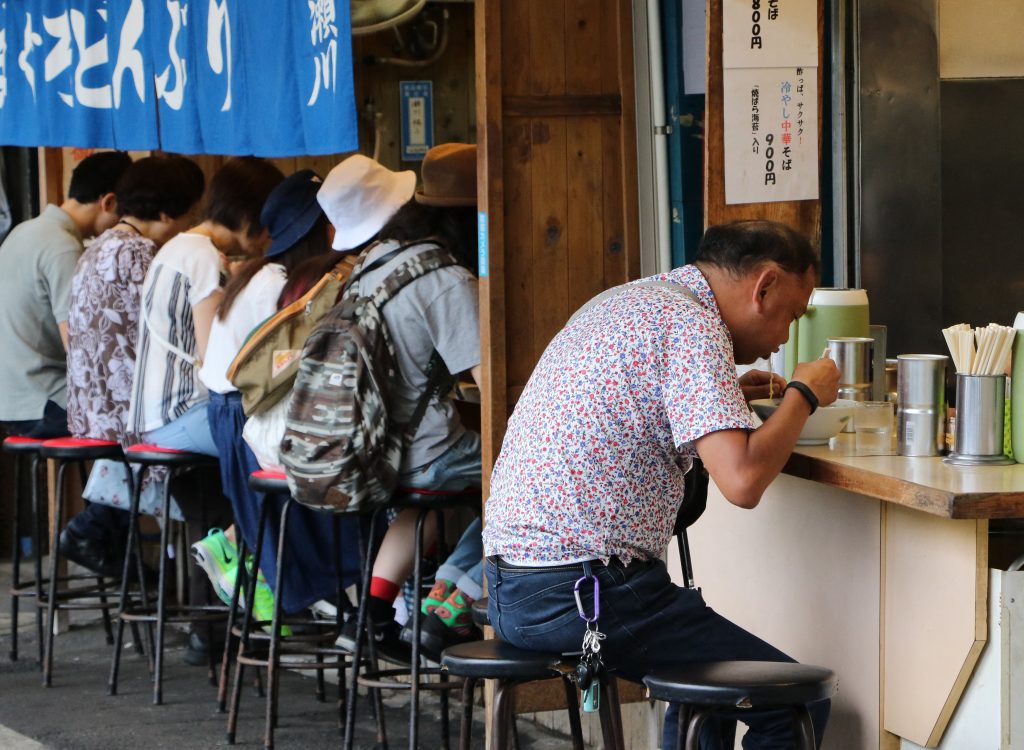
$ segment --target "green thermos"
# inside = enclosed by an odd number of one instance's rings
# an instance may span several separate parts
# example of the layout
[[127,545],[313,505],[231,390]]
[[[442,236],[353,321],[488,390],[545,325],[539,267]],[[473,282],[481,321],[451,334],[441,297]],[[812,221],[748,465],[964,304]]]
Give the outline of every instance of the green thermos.
[[820,358],[831,337],[870,337],[868,300],[866,291],[861,289],[816,288],[811,295],[806,313],[790,325],[790,336],[785,348],[785,378],[790,378],[797,363],[811,361]]

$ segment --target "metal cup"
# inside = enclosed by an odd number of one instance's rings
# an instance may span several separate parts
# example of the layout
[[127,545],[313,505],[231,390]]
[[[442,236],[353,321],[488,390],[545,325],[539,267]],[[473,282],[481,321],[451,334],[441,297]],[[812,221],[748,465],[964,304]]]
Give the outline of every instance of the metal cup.
[[866,337],[835,337],[827,339],[831,355],[840,371],[839,398],[861,401],[871,400],[873,384],[872,375],[872,356],[874,339]]
[[897,446],[899,454],[905,456],[939,456],[945,451],[945,434],[944,425],[946,413],[945,394],[945,370],[948,359],[945,355],[918,354],[906,354],[897,356]]
[[966,465],[1007,465],[1015,462],[1003,454],[1004,430],[1005,375],[974,375],[957,373],[957,415],[954,434],[955,453],[951,453],[944,461],[949,464]]

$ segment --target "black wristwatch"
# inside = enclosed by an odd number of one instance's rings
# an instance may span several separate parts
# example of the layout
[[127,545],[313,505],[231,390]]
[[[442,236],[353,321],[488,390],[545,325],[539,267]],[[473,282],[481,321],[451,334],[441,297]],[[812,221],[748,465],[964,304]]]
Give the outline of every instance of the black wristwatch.
[[790,381],[786,387],[786,391],[793,389],[797,391],[803,396],[810,406],[810,413],[813,414],[818,407],[819,403],[818,399],[810,387],[804,383],[799,381]]

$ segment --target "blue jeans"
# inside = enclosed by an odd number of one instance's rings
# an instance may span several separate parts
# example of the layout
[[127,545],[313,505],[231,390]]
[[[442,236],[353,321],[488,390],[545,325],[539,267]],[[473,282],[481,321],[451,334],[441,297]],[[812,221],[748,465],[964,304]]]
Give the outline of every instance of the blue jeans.
[[[270,503],[259,567],[272,589],[279,573],[276,547],[281,514],[286,498],[255,493],[249,486],[249,475],[261,467],[241,435],[246,419],[242,409],[241,393],[225,394],[211,393],[208,404],[209,424],[219,451],[221,482],[232,506],[236,527],[250,550],[254,550],[259,527],[261,503]],[[282,608],[289,613],[297,612],[321,599],[335,600],[338,588],[334,562],[333,514],[294,504],[289,512],[286,541],[286,564],[283,570]],[[340,518],[339,557],[344,587],[353,583],[359,578],[360,564],[357,518]]]
[[218,449],[213,439],[207,414],[207,400],[194,405],[178,418],[144,434],[144,438],[147,442],[161,447],[194,452],[212,456],[218,456]]
[[[479,487],[481,483],[481,444],[479,434],[468,430],[453,446],[432,462],[400,476],[399,486],[443,490],[460,490],[470,487]],[[436,577],[455,582],[456,586],[473,600],[482,597],[482,566],[483,550],[479,517],[467,527],[453,551],[436,572]]]
[[[785,654],[717,614],[705,604],[699,589],[682,588],[673,583],[663,561],[632,562],[627,568],[614,559],[607,567],[597,562],[590,564],[600,585],[600,631],[606,635],[601,650],[605,665],[624,678],[639,682],[651,668],[689,663],[726,660],[795,661]],[[502,639],[520,648],[561,653],[580,652],[585,627],[574,600],[574,584],[583,574],[581,563],[557,568],[516,568],[491,557],[486,562],[490,622]],[[795,743],[788,711],[740,712],[706,724],[701,737],[702,750],[731,749],[735,718],[743,721],[749,728],[742,745],[748,750],[789,750]],[[809,705],[819,747],[829,712],[830,700]],[[678,706],[672,704],[666,716],[662,748],[676,748]],[[580,587],[586,611],[593,611],[593,591],[589,584]]]

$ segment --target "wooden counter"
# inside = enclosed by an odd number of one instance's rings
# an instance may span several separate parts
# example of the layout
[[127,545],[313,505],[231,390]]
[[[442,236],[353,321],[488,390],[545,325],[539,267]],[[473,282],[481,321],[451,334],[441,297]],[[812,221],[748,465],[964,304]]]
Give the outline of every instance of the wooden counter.
[[920,746],[961,749],[941,741],[988,638],[988,519],[1024,517],[1024,466],[968,467],[947,465],[939,458],[853,455],[853,435],[843,435],[828,446],[798,447],[780,476],[766,491],[759,506],[751,511],[732,506],[713,486],[707,511],[690,533],[695,569],[710,606],[803,662],[826,664],[841,677],[823,750],[896,750],[904,737]]
[[880,456],[860,457],[853,455],[853,435],[845,434],[832,440],[830,446],[798,446],[783,471],[787,474],[946,518],[963,519],[1024,518],[1024,464],[1005,466],[954,466],[943,463],[941,458],[918,458],[898,456]]

